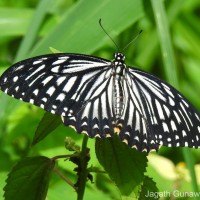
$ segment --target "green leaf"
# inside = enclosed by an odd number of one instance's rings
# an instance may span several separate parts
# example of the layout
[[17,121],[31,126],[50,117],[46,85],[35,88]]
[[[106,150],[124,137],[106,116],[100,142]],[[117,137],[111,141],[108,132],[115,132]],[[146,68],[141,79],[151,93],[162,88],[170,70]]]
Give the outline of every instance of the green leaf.
[[113,136],[115,137],[104,139],[97,139],[96,142],[96,154],[99,161],[109,175],[111,179],[115,182],[120,191],[122,195],[127,195],[131,194],[132,191],[133,193],[134,188],[142,182],[146,168],[146,165],[147,159],[144,153],[139,152],[136,150],[129,147],[124,143],[122,143],[118,136]]
[[98,22],[101,17],[104,26],[112,37],[117,35],[127,28],[132,24],[142,17],[144,14],[142,5],[142,1],[138,0],[123,0],[125,1],[116,0],[113,7],[113,1],[109,0],[102,1],[100,0],[92,1],[94,0],[88,0],[86,1],[79,1],[75,4],[71,8],[67,10],[60,23],[45,37],[37,44],[31,53],[31,56],[47,53],[50,46],[52,46],[57,49],[63,52],[76,52],[89,53],[93,52],[103,45],[107,41],[109,40],[108,36],[102,31]]
[[48,188],[51,173],[53,168],[54,168],[55,162],[47,157],[39,156],[38,157],[26,158],[18,162],[16,166],[13,169],[8,176],[7,183],[4,189],[5,190],[4,197],[5,195],[5,200],[23,200],[27,199],[32,200],[45,200]]
[[0,37],[5,36],[18,36],[24,34],[28,26],[28,24],[32,16],[33,12],[31,9],[10,8],[2,7],[0,9]]
[[43,117],[38,126],[33,139],[32,145],[34,145],[41,141],[43,139],[54,130],[62,123],[61,120],[60,116],[54,115],[48,112],[46,112]]
[[145,176],[143,182],[141,189],[140,194],[138,199],[141,200],[146,199],[147,195],[149,200],[154,199],[159,199],[155,197],[157,196],[156,195],[158,192],[158,188],[156,187],[156,183],[152,180],[153,179],[148,177],[148,176]]

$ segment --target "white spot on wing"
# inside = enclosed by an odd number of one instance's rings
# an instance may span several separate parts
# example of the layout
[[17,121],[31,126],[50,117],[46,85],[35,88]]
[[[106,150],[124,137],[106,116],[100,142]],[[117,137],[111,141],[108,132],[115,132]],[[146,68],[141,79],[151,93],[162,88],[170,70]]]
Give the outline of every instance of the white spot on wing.
[[39,90],[39,89],[35,89],[33,92],[37,97]]
[[172,119],[171,121],[170,124],[171,122],[171,127],[173,131],[177,130],[177,128],[175,123]]
[[13,78],[13,82],[16,82],[18,80],[18,76],[16,76]]
[[60,66],[59,65],[54,67],[51,69],[51,72],[56,73],[60,72],[59,71]]
[[55,61],[51,64],[54,65],[60,64],[66,61],[65,59],[60,59]]
[[184,131],[186,130],[182,130],[182,133],[183,137],[187,136],[186,132]]
[[162,124],[164,132],[169,132],[168,126],[164,121]]
[[47,95],[48,93],[51,97],[52,96],[53,92],[54,94],[55,88],[56,87],[52,86],[47,90]]
[[77,78],[78,77],[71,77],[66,84],[63,89],[64,93],[65,92],[71,91],[70,90],[74,84]]
[[67,78],[63,76],[61,77],[59,77],[56,82],[58,86]]
[[53,77],[54,76],[49,76],[42,81],[43,85],[46,85]]
[[56,100],[58,100],[62,102],[64,100],[65,96],[65,94],[64,93],[60,93],[57,97]]
[[163,110],[160,103],[158,102],[160,101],[155,100],[156,105],[158,113],[159,116],[161,120],[164,120],[165,118],[163,112]]
[[40,66],[35,70],[35,71],[28,76],[27,76],[25,80],[27,80],[34,75],[40,71],[44,68],[45,68],[45,64],[44,64]]
[[34,65],[38,64],[44,61],[41,60],[37,60],[33,62],[33,66]]

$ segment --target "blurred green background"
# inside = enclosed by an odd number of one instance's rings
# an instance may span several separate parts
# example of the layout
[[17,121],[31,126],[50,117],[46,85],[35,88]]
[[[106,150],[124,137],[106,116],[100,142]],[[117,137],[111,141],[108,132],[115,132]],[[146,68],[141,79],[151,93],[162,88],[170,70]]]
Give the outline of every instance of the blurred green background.
[[[90,54],[108,59],[113,59],[113,54],[117,51],[116,47],[100,27],[98,22],[101,17],[104,28],[122,49],[143,29],[143,32],[138,39],[124,51],[128,65],[134,66],[152,73],[169,82],[171,76],[176,77],[170,82],[178,89],[200,110],[200,18],[200,0],[171,0],[163,1],[167,16],[165,23],[161,20],[162,12],[156,5],[156,0],[147,1],[143,0],[106,0],[102,1],[86,0],[75,1],[71,0],[32,0],[28,1],[22,0],[0,0],[0,74],[15,62],[26,58],[51,52],[50,46],[62,52]],[[16,100],[0,92],[0,199],[2,199],[6,176],[16,162],[22,157],[34,155],[43,155],[50,157],[68,153],[64,146],[65,137],[69,136],[81,144],[82,135],[78,135],[73,130],[62,125],[36,146],[30,148],[31,141],[38,124],[44,113],[42,109],[33,106]],[[182,191],[192,191],[191,179],[187,170],[181,148],[163,148],[158,153],[148,155],[149,163],[147,173],[156,183],[160,191],[172,191],[176,189]],[[85,199],[92,199],[93,195],[98,199],[119,199],[119,191],[106,175],[95,175],[94,184],[87,183]],[[48,199],[53,200],[69,197],[68,199],[75,199],[76,195],[72,188],[64,183],[57,175],[53,175],[48,194]],[[165,28],[170,29],[171,42],[175,63],[166,69],[167,64],[161,47],[168,44],[159,38],[166,35]],[[74,165],[68,162],[60,161],[59,166],[70,180],[76,181],[73,171]],[[200,184],[200,150],[191,150],[194,158],[198,184]],[[89,145],[91,152],[91,165],[100,166],[96,158],[94,150],[94,139],[89,139]],[[164,28],[159,29],[158,25],[159,21]],[[156,16],[158,21],[154,20]]]

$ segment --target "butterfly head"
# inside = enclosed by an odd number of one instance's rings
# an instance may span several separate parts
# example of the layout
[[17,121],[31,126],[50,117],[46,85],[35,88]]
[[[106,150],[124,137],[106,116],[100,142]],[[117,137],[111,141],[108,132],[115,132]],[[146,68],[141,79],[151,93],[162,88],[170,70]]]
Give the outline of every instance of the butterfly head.
[[119,62],[124,63],[125,59],[125,58],[124,54],[117,52],[119,53],[115,53],[114,56],[116,62]]

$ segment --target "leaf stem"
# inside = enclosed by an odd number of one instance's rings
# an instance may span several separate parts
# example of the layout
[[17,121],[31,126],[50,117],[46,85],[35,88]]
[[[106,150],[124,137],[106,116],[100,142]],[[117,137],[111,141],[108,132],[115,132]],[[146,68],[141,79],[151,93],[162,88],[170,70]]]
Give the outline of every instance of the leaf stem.
[[82,148],[80,154],[80,165],[81,167],[79,179],[79,183],[77,193],[77,200],[83,200],[84,193],[85,191],[85,187],[87,179],[88,174],[87,167],[87,159],[86,161],[88,152],[87,146],[88,136],[84,134],[82,145]]
[[76,190],[77,190],[77,189],[72,182],[68,179],[55,167],[54,167],[53,171],[57,174],[66,182]]

